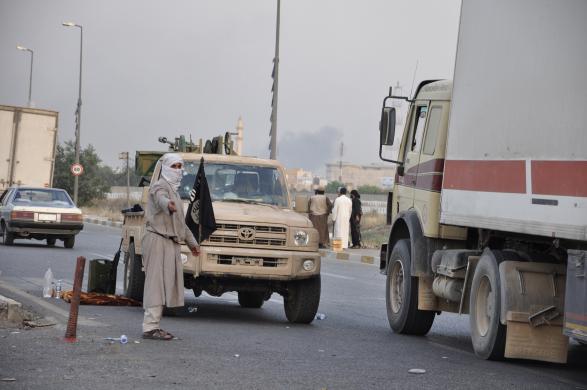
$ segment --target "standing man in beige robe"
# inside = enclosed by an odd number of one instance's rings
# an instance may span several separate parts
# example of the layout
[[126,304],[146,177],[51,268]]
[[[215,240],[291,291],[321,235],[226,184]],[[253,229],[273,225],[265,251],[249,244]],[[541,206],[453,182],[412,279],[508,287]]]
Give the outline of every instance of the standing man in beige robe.
[[314,227],[318,230],[319,236],[319,248],[325,248],[329,245],[328,216],[332,209],[332,203],[328,197],[324,193],[324,187],[320,186],[315,192],[315,195],[311,196],[308,203],[309,209],[309,217]]
[[150,186],[148,200],[145,213],[146,223],[146,232],[142,240],[143,256],[143,263],[145,271],[145,280],[143,302],[144,312],[143,331],[143,338],[161,340],[172,340],[174,336],[160,328],[163,307],[180,307],[184,305],[184,289],[180,242],[185,242],[191,250],[194,256],[199,256],[199,246],[191,231],[187,227],[184,220],[183,202],[178,194],[177,189],[183,176],[183,161],[179,155],[174,153],[168,153],[161,158],[161,172],[159,180]]
[[342,240],[342,248],[348,248],[349,240],[349,233],[350,223],[349,225],[352,209],[352,201],[346,196],[347,190],[344,186],[339,191],[340,196],[335,199],[332,214],[332,219],[334,222],[334,227],[333,238],[337,238]]

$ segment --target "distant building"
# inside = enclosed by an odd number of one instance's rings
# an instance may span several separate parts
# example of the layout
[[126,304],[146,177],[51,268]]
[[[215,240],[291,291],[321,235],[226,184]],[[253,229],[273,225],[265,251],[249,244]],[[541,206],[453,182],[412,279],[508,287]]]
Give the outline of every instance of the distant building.
[[326,178],[329,182],[334,181],[340,181],[353,188],[365,185],[372,185],[384,189],[390,189],[393,185],[393,180],[395,173],[395,168],[391,165],[381,165],[377,164],[365,165],[360,165],[343,162],[339,163],[326,163]]
[[315,177],[312,172],[304,170],[300,168],[290,168],[286,170],[287,179],[290,190],[301,191],[311,191],[312,187],[315,182]]

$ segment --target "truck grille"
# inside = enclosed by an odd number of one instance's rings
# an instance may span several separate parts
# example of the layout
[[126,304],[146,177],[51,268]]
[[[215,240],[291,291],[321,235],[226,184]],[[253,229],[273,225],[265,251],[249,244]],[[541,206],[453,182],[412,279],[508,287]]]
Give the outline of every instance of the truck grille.
[[285,266],[287,265],[287,258],[260,257],[244,256],[218,255],[217,260],[217,264],[228,265],[243,265],[263,267],[269,267],[273,268]]
[[248,225],[228,224],[217,224],[217,230],[207,239],[211,243],[235,244],[247,246],[286,247],[287,235],[287,231],[286,227],[276,226]]

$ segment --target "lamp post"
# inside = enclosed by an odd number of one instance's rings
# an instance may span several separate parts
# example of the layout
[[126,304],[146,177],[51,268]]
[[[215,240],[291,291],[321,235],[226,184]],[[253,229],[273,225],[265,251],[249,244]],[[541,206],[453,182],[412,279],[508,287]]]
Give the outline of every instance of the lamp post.
[[[79,74],[79,84],[78,99],[76,111],[76,119],[75,142],[75,163],[79,164],[80,160],[80,134],[81,112],[81,107],[82,103],[81,99],[82,81],[82,63],[83,41],[83,28],[81,25],[70,22],[65,22],[61,24],[66,27],[76,27],[80,29],[80,59],[79,63],[80,67]],[[79,177],[74,175],[74,201],[77,205],[78,201],[78,197]]]
[[279,48],[280,26],[280,8],[281,0],[277,0],[276,30],[275,52],[274,63],[274,73],[273,94],[271,118],[270,159],[277,159],[277,117],[278,95],[279,60]]
[[18,50],[30,52],[31,56],[30,61],[30,67],[29,82],[28,103],[28,107],[32,107],[31,95],[32,87],[32,79],[33,67],[34,51],[31,49],[18,45],[16,47]]

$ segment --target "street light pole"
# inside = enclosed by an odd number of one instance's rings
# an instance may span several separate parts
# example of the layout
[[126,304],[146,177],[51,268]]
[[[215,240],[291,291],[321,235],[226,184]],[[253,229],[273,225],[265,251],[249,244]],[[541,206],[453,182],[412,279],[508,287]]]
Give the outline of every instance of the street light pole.
[[273,97],[273,103],[271,121],[272,121],[271,126],[270,153],[270,159],[277,159],[277,118],[278,96],[278,88],[279,66],[279,47],[280,25],[280,6],[281,0],[277,0],[276,32],[275,52],[274,65],[274,74]]
[[[81,98],[82,82],[82,64],[83,42],[83,26],[70,22],[65,22],[61,24],[66,27],[76,27],[80,29],[80,55],[79,68],[80,66],[79,75],[79,84],[78,99],[76,111],[76,119],[75,142],[75,163],[79,165],[80,159],[80,138],[81,116],[81,110],[82,102]],[[74,176],[74,201],[77,206],[78,200],[79,176]]]
[[28,107],[32,107],[31,93],[32,91],[32,78],[33,70],[34,52],[33,50],[19,45],[17,45],[17,49],[23,51],[27,51],[31,53],[30,64],[29,84],[28,101]]

